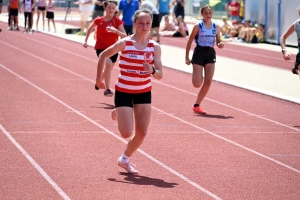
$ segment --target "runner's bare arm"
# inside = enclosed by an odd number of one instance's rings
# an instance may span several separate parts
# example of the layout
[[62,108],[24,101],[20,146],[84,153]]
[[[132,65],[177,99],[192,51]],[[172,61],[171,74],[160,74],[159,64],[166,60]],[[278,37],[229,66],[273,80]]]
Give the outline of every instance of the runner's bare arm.
[[[160,79],[163,77],[162,63],[161,58],[161,49],[160,45],[156,44],[155,43],[154,50],[154,66],[153,70],[156,70],[154,71],[152,71],[153,76],[154,78],[159,80]],[[154,72],[154,75],[153,73]]]
[[190,62],[189,55],[190,51],[193,40],[197,34],[199,30],[198,25],[199,24],[195,24],[192,31],[190,36],[189,37],[186,47],[186,51],[185,62],[187,65],[190,65],[191,61]]

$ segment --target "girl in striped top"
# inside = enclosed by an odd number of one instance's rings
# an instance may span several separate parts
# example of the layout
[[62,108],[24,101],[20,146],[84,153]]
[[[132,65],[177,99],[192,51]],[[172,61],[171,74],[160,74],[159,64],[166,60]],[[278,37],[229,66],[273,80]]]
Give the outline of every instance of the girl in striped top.
[[55,3],[51,0],[49,0],[47,7],[46,17],[48,20],[48,32],[50,32],[50,21],[52,21],[54,27],[54,31],[56,34],[56,28],[55,24],[54,17]]
[[115,105],[116,109],[112,112],[112,117],[117,119],[120,133],[122,137],[127,138],[131,137],[135,123],[135,134],[128,143],[124,153],[118,158],[118,165],[123,168],[129,173],[138,173],[138,171],[133,167],[129,161],[129,157],[139,148],[146,136],[151,114],[151,91],[152,87],[151,82],[151,75],[157,79],[161,79],[163,74],[162,72],[161,49],[159,45],[148,36],[152,23],[152,12],[146,9],[136,11],[133,17],[134,25],[136,30],[134,34],[120,40],[105,50],[100,54],[98,64],[96,84],[99,88],[104,89],[105,85],[102,81],[102,74],[106,59],[111,56],[121,51],[119,65],[121,71],[115,86]]
[[38,32],[38,24],[41,12],[42,12],[42,17],[43,31],[45,27],[44,26],[45,20],[46,4],[46,0],[38,0],[37,10],[37,14],[36,27],[36,32]]

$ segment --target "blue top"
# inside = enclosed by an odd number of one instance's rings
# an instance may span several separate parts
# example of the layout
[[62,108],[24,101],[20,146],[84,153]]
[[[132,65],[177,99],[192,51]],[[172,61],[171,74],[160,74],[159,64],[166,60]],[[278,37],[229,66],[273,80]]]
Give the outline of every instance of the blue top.
[[204,24],[203,20],[200,20],[198,24],[199,28],[199,30],[197,34],[194,39],[194,40],[198,46],[208,46],[213,47],[215,42],[215,38],[217,34],[217,27],[215,23],[213,21],[212,23],[212,27],[210,29],[206,29],[205,25]]
[[158,0],[159,4],[159,8],[158,9],[159,13],[169,13],[169,6],[168,6],[170,2],[170,0]]
[[118,9],[123,12],[122,13],[123,17],[122,20],[124,23],[124,25],[133,25],[133,21],[132,19],[135,12],[135,11],[139,9],[139,5],[137,0],[132,0],[129,2],[126,1],[128,0],[121,0],[119,4],[119,5]]

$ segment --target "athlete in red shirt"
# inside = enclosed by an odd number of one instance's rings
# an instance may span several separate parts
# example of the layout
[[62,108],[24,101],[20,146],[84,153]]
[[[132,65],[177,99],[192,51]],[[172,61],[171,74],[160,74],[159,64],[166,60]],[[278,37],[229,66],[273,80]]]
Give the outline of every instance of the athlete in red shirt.
[[239,13],[240,5],[238,1],[236,0],[232,0],[232,2],[230,4],[228,10],[229,8],[230,12],[231,20],[241,21],[240,20]]
[[[99,54],[110,46],[114,44],[118,41],[119,37],[123,38],[127,36],[124,28],[123,21],[116,16],[116,8],[119,2],[115,0],[104,1],[104,7],[106,15],[101,17],[95,18],[93,23],[89,27],[83,45],[87,49],[87,43],[89,36],[94,29],[97,28],[96,31],[97,32],[96,37],[96,43],[94,48],[98,57]],[[110,58],[106,59],[106,63],[103,76],[105,83],[105,87],[104,96],[114,96],[110,88],[111,71],[118,57],[118,52],[112,56]]]

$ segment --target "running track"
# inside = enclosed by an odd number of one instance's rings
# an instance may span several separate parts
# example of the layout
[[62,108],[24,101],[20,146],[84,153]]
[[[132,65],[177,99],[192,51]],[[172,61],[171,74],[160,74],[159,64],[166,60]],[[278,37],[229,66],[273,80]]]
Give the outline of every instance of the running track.
[[[198,90],[192,87],[190,74],[170,69],[164,67],[164,78],[160,81],[153,80],[153,99],[151,123],[148,136],[141,148],[131,159],[140,171],[140,176],[127,175],[117,166],[116,160],[125,147],[126,141],[119,136],[116,123],[110,119],[110,113],[113,106],[113,98],[103,98],[103,92],[93,90],[96,68],[96,56],[93,48],[85,49],[79,44],[42,34],[26,35],[16,32],[3,32],[0,37],[1,52],[0,57],[0,168],[0,199],[300,199],[300,138],[299,105],[213,81],[211,89],[202,105],[209,113],[204,116],[193,114],[191,108]],[[250,58],[257,63],[278,67],[283,66],[277,58],[277,53],[261,50]],[[249,48],[242,50],[233,45],[227,45],[228,50],[218,51],[219,55],[229,55],[233,51],[240,51],[239,59],[245,59],[250,56],[243,53],[256,50]],[[117,65],[112,72],[113,83],[118,75]],[[172,44],[176,42],[173,38],[165,38],[164,43]],[[266,59],[258,54],[267,55],[274,59]],[[5,29],[4,23],[0,23],[0,28]]]

